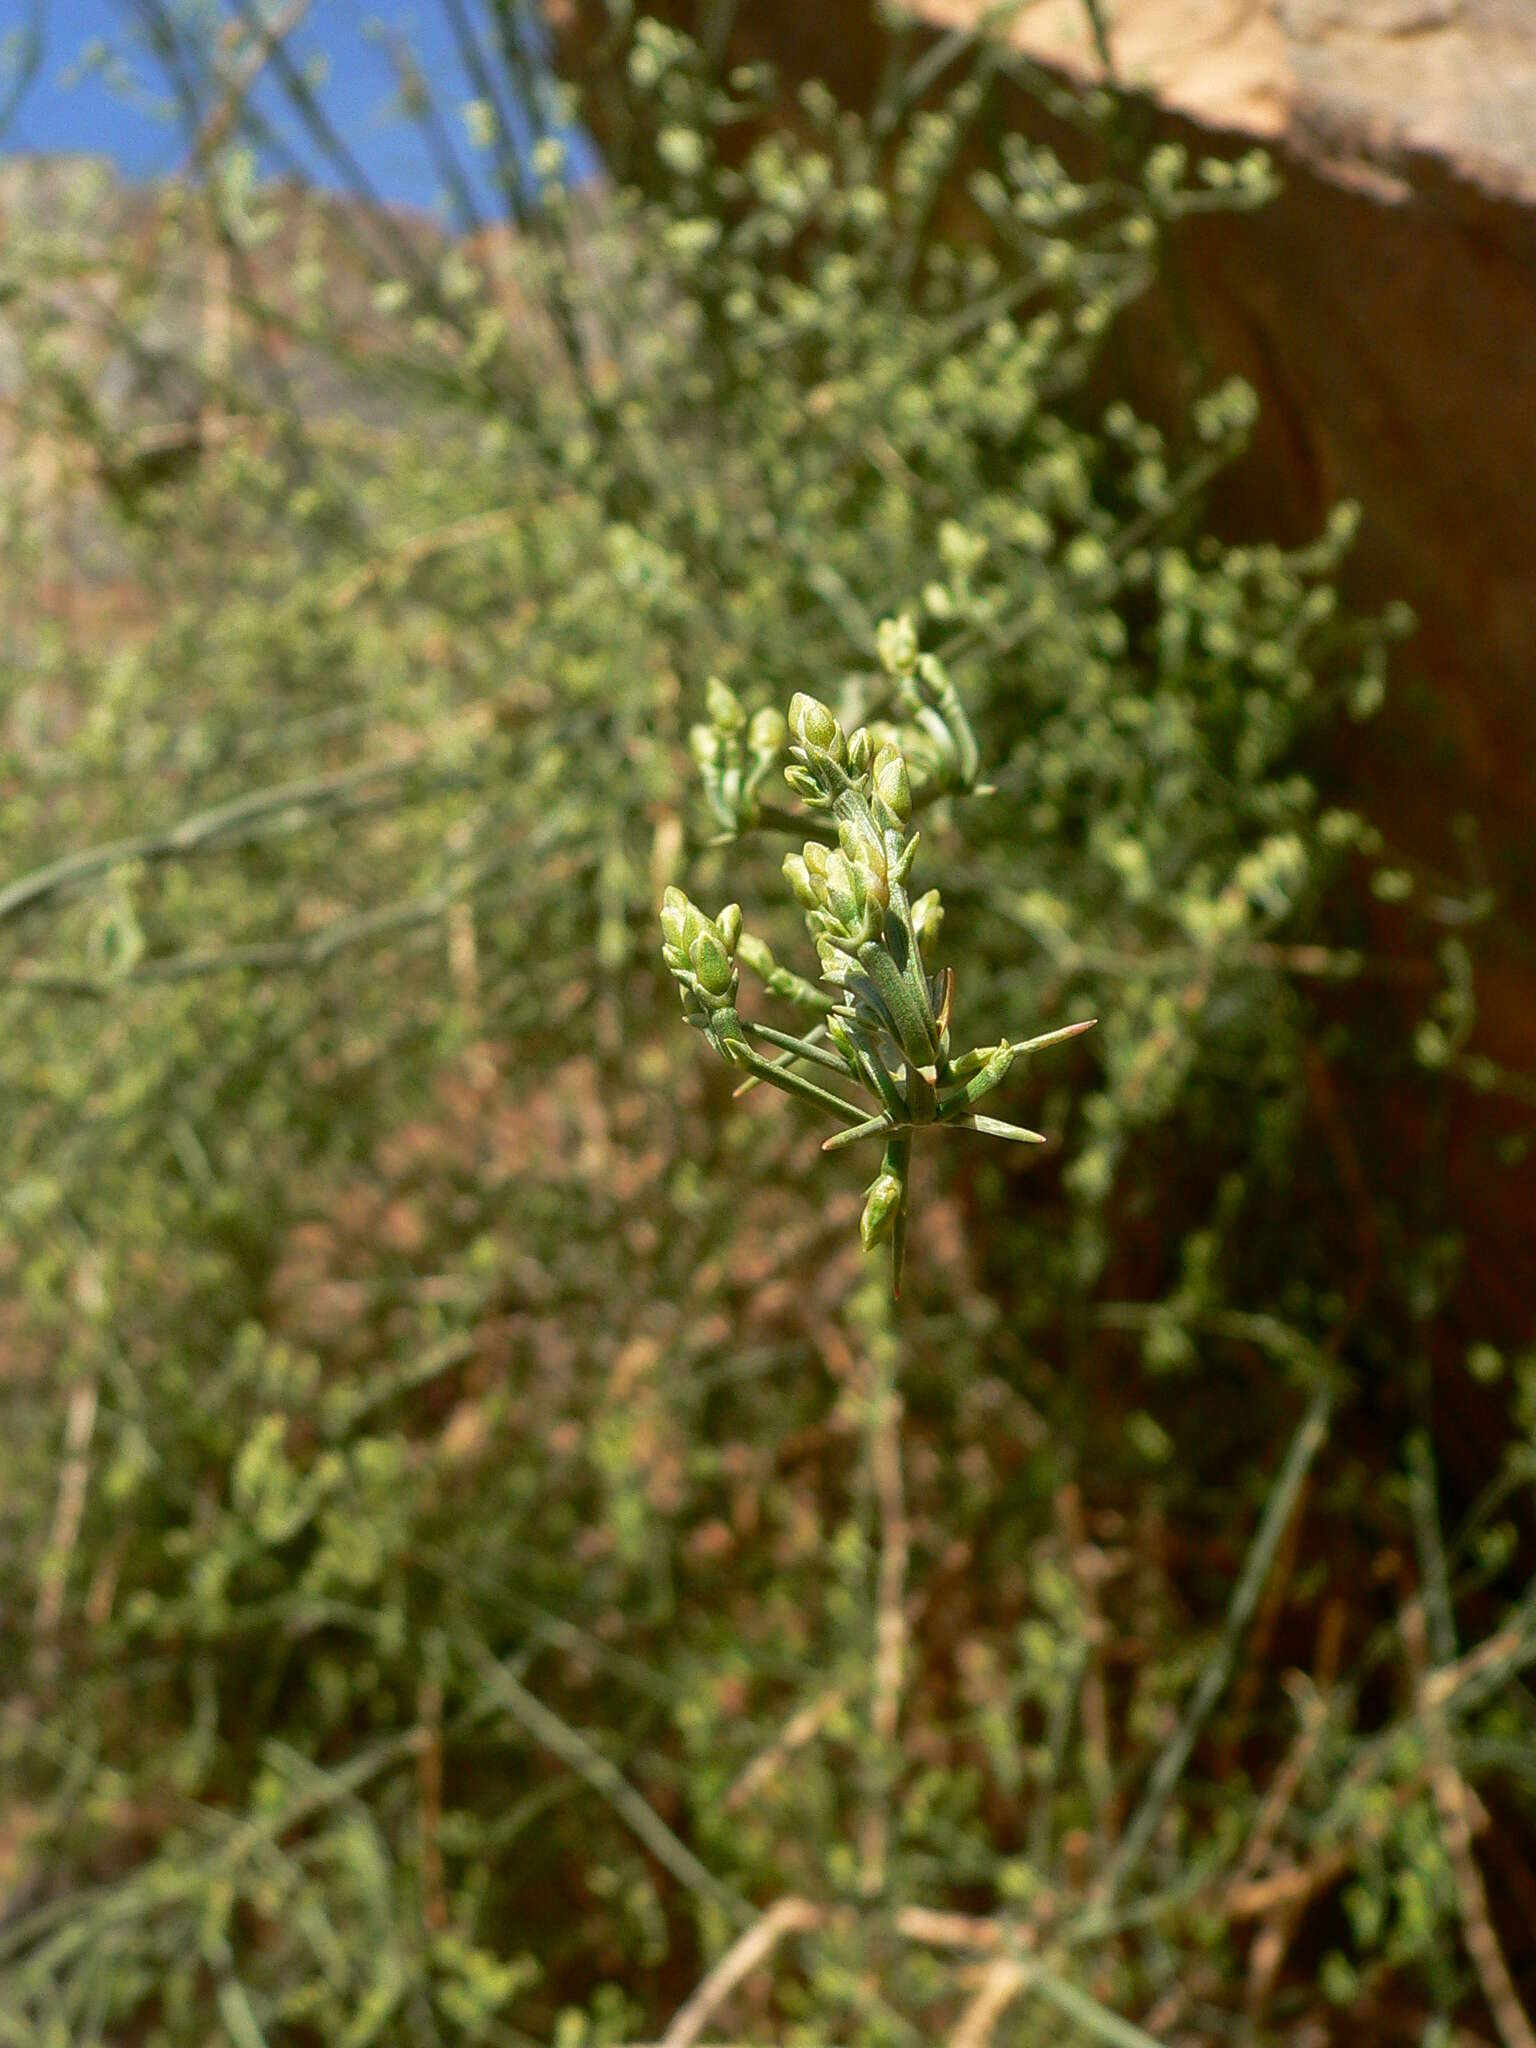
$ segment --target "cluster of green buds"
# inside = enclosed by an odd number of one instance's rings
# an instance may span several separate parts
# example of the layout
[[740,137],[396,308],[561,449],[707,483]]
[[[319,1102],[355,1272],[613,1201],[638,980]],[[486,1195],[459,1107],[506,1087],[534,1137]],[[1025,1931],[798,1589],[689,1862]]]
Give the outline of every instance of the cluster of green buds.
[[758,821],[760,809],[758,794],[782,752],[788,733],[781,713],[766,707],[749,718],[735,693],[718,677],[710,677],[706,689],[707,722],[695,724],[690,731],[690,747],[700,772],[709,805],[726,836],[734,837]]
[[894,686],[896,704],[903,715],[901,742],[910,768],[922,775],[922,795],[928,799],[951,792],[978,792],[979,751],[962,701],[945,667],[935,654],[920,650],[915,626],[909,614],[882,621],[876,637],[878,659]]
[[[815,836],[784,860],[785,877],[802,908],[820,960],[822,988],[779,965],[765,944],[742,931],[740,906],[730,904],[711,920],[678,889],[668,889],[661,910],[664,958],[680,987],[685,1015],[732,1065],[746,1070],[741,1091],[765,1081],[837,1117],[844,1127],[824,1142],[829,1152],[866,1139],[884,1139],[882,1165],[867,1190],[860,1231],[866,1249],[890,1241],[894,1292],[899,1295],[907,1234],[911,1161],[915,1134],[930,1128],[972,1131],[1025,1143],[1044,1143],[1040,1133],[978,1113],[976,1104],[1003,1080],[1017,1058],[1087,1030],[1094,1020],[1083,1020],[1019,1043],[1006,1041],[953,1055],[950,1028],[955,982],[948,967],[930,974],[923,958],[942,928],[942,906],[936,889],[913,900],[908,885],[920,838],[911,828],[913,793],[907,757],[895,737],[861,727],[848,736],[827,704],[797,693],[789,710],[790,760],[784,776],[811,815],[824,814],[837,842]],[[801,1037],[739,1016],[739,959],[770,991],[817,1018]],[[889,651],[888,671],[916,683],[917,663],[905,644]],[[852,1083],[863,1100],[852,1101],[806,1069]],[[973,758],[954,764],[969,781],[976,772]]]
[[748,1047],[736,1011],[739,977],[735,956],[743,933],[740,905],[728,904],[711,920],[676,887],[665,890],[661,912],[664,960],[679,985],[686,1022],[706,1033],[723,1057],[736,1064],[740,1047]]

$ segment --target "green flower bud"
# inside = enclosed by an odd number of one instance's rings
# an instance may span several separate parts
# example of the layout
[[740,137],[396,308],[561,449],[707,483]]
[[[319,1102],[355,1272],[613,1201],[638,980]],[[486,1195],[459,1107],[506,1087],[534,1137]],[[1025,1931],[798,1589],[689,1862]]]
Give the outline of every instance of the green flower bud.
[[792,699],[789,711],[789,726],[796,738],[807,751],[820,751],[841,759],[846,757],[846,743],[840,725],[828,706],[805,693],[797,692]]
[[786,720],[776,708],[766,707],[753,714],[748,730],[748,747],[756,756],[776,756],[787,743],[789,729]]
[[884,844],[878,834],[869,827],[867,820],[856,817],[840,820],[838,830],[839,846],[848,859],[856,864],[862,862],[884,878],[887,865]]
[[783,873],[796,899],[805,909],[817,909],[821,905],[822,897],[804,859],[798,855],[791,853],[785,856],[782,866]]
[[868,768],[873,750],[873,742],[867,728],[861,727],[850,738],[848,744],[849,768],[855,775],[862,775]]
[[724,999],[734,991],[737,972],[719,933],[711,926],[699,932],[689,951],[690,963],[701,989],[708,995]]
[[809,803],[824,801],[821,786],[817,779],[809,770],[797,764],[791,764],[784,769],[785,780],[796,793]]
[[846,1024],[837,1013],[833,1012],[826,1020],[827,1036],[836,1049],[842,1053],[856,1071],[858,1063],[854,1040]]
[[[770,948],[760,939],[751,933],[743,932],[739,937],[736,948],[737,958],[763,981],[776,970],[777,962]],[[791,854],[788,859],[797,858]]]
[[850,970],[850,959],[847,951],[829,936],[821,935],[815,941],[823,978],[835,985],[845,984]]
[[882,620],[877,628],[876,643],[878,658],[888,674],[896,678],[910,673],[917,659],[918,645],[915,627],[910,615],[903,614],[898,618]]
[[694,760],[701,769],[711,769],[718,762],[721,750],[719,736],[712,727],[697,723],[689,730],[689,747]]
[[710,676],[706,685],[706,708],[711,725],[721,732],[735,732],[746,724],[746,713],[734,692],[718,677]]
[[874,761],[873,777],[876,794],[898,823],[904,823],[911,817],[912,797],[907,764],[899,748],[887,744],[881,748]]
[[806,866],[812,875],[824,881],[827,873],[829,860],[829,849],[823,842],[816,840],[805,842],[803,850],[803,857]]
[[660,913],[660,920],[666,945],[680,952],[685,951],[684,926],[688,900],[683,891],[673,886],[668,886],[664,892]]
[[735,955],[742,932],[742,912],[739,904],[733,902],[725,906],[718,915],[715,921],[728,954]]
[[864,908],[876,907],[882,912],[889,906],[889,889],[885,862],[882,854],[877,866],[865,857],[862,852],[853,864],[856,881],[856,891]]
[[874,1249],[890,1233],[902,1196],[902,1183],[896,1174],[887,1171],[881,1173],[866,1191],[866,1199],[859,1226],[862,1246],[867,1251]]
[[937,942],[944,921],[944,910],[938,888],[929,890],[913,904],[911,914],[914,934],[921,947]]
[[862,908],[862,892],[856,878],[856,870],[839,848],[829,856],[825,883],[827,907],[845,929],[859,924]]

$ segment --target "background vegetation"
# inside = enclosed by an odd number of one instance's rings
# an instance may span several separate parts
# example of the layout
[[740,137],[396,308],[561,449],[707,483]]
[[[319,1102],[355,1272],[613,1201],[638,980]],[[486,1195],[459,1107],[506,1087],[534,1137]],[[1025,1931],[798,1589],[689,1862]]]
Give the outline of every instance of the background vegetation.
[[[189,134],[188,178],[138,195],[32,172],[0,248],[6,363],[3,986],[0,2040],[18,2044],[790,2042],[1531,2043],[1532,1527],[1536,1375],[1524,1300],[1468,1299],[1450,1157],[1471,1131],[1519,1171],[1528,1085],[1477,1056],[1475,995],[1487,889],[1407,865],[1352,800],[1340,736],[1378,712],[1396,619],[1354,617],[1336,591],[1354,512],[1299,549],[1215,538],[1204,499],[1251,424],[1247,392],[1215,387],[1156,427],[1118,395],[1114,334],[1191,210],[1262,203],[1267,166],[1139,155],[1113,96],[1071,100],[984,37],[902,38],[869,108],[720,66],[702,44],[617,9],[589,21],[585,108],[609,155],[601,187],[566,190],[558,134],[570,117],[512,7],[445,4],[477,91],[464,108],[401,76],[461,205],[454,232],[258,181],[248,86],[263,64],[321,152],[347,153],[279,36],[140,0],[135,18]],[[656,948],[661,889],[743,899],[781,959],[809,972],[770,817],[724,844],[687,748],[713,673],[754,710],[810,688],[852,721],[879,699],[878,623],[905,610],[969,707],[988,789],[923,819],[968,1030],[978,1042],[1096,1011],[1101,1027],[1043,1065],[1023,1114],[1058,1140],[1042,1161],[951,1144],[927,1164],[899,1316],[856,1248],[859,1189],[794,1103],[747,1097],[680,1027]],[[475,211],[487,177],[512,228]]]

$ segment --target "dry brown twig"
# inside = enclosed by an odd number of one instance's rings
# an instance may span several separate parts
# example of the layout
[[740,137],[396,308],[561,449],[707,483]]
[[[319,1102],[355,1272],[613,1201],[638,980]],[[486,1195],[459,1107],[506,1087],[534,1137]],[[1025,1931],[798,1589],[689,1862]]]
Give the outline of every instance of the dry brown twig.
[[[1272,1860],[1275,1841],[1306,1774],[1328,1722],[1327,1695],[1336,1678],[1347,1614],[1345,1602],[1336,1599],[1327,1603],[1322,1613],[1310,1689],[1300,1697],[1300,1726],[1262,1804],[1237,1873],[1238,1885],[1252,1883]],[[1249,1952],[1246,2006],[1250,2024],[1258,2023],[1301,1918],[1304,1899],[1286,1898],[1265,1917]]]
[[984,1969],[976,1989],[948,2040],[948,2048],[988,2048],[995,2028],[1009,2006],[1030,1984],[1029,1964],[1010,1954],[997,1958]]
[[725,1812],[737,1812],[766,1788],[798,1750],[808,1745],[847,1703],[846,1688],[832,1687],[799,1709],[785,1724],[779,1735],[747,1764],[728,1788],[723,1801]]
[[55,1514],[44,1558],[34,1616],[37,1634],[45,1643],[54,1634],[62,1617],[70,1560],[79,1535],[89,1482],[89,1451],[97,1417],[98,1391],[95,1380],[83,1380],[72,1390],[66,1412],[63,1449]]
[[1475,1825],[1483,1810],[1457,1768],[1442,1697],[1431,1698],[1431,1682],[1436,1675],[1431,1666],[1423,1599],[1411,1599],[1403,1610],[1400,1625],[1419,1703],[1429,1785],[1455,1887],[1466,1949],[1503,2048],[1536,2048],[1536,2031],[1513,1982],[1490,1914],[1486,1890],[1473,1845]]
[[727,1949],[675,2015],[658,2048],[695,2048],[711,2019],[740,1984],[771,1955],[781,1940],[792,1933],[808,1931],[824,1922],[825,1909],[798,1897],[787,1897],[772,1906]]

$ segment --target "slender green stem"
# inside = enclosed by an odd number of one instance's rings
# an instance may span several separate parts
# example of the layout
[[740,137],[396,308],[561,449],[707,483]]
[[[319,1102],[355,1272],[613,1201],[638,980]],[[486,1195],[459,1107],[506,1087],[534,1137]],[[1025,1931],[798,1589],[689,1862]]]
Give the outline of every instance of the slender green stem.
[[586,1736],[563,1720],[525,1688],[505,1666],[487,1658],[481,1672],[490,1696],[506,1707],[536,1741],[582,1778],[613,1810],[665,1868],[687,1888],[723,1910],[738,1926],[754,1918],[752,1907],[704,1866],[610,1761]]
[[807,1038],[799,1038],[754,1021],[743,1020],[744,1029],[787,1053],[794,1059],[803,1059],[828,1068],[846,1078],[849,1072],[848,1064],[842,1057]]
[[[761,1085],[758,1078],[750,1073],[733,1092],[733,1099],[738,1099]],[[793,1054],[785,1054],[770,1063],[777,1069],[792,1067],[798,1055]],[[806,1041],[819,1040],[825,1033],[825,1025],[817,1024],[806,1035]]]
[[743,1042],[739,1041],[734,1063],[744,1067],[760,1079],[788,1093],[821,1107],[830,1109],[846,1122],[862,1125],[865,1113],[858,1107],[786,1068],[777,1066],[754,1051]]

